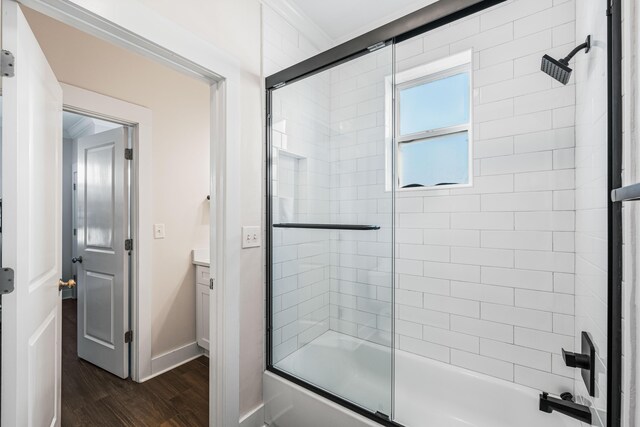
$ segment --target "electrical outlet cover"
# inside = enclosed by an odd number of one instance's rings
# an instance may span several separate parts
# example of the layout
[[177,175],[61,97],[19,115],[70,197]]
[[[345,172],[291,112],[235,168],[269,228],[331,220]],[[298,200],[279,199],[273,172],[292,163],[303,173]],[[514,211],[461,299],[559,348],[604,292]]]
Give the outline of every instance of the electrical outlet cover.
[[246,248],[261,247],[261,232],[259,226],[243,226],[242,229],[242,247]]
[[154,238],[157,239],[164,239],[165,237],[165,224],[154,224]]

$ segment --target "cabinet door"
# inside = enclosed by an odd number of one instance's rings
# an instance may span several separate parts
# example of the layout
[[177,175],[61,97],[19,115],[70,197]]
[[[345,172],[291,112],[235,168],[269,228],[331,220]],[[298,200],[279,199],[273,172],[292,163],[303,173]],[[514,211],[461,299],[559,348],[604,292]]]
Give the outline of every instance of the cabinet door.
[[209,285],[197,284],[196,287],[196,324],[197,342],[199,346],[209,351]]
[[199,284],[205,285],[209,286],[210,276],[210,271],[208,267],[206,267],[198,265],[197,267],[196,265],[196,283]]

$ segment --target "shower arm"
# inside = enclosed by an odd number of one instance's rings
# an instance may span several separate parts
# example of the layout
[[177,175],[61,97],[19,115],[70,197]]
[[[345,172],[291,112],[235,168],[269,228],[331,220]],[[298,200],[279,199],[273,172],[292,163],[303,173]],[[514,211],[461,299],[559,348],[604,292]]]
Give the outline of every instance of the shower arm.
[[586,39],[584,43],[578,46],[571,51],[565,58],[561,59],[561,60],[564,64],[568,65],[569,61],[580,51],[583,49],[586,49],[585,53],[589,52],[591,47],[591,43],[590,42],[591,36],[589,35]]

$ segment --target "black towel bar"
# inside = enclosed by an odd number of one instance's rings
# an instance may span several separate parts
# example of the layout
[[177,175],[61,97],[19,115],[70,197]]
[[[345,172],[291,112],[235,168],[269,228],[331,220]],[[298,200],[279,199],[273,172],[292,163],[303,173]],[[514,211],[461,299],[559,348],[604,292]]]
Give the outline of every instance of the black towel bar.
[[277,224],[273,224],[273,228],[286,228],[309,229],[316,229],[339,230],[379,230],[381,226],[373,225],[364,225],[342,224],[326,224],[304,223],[281,223]]

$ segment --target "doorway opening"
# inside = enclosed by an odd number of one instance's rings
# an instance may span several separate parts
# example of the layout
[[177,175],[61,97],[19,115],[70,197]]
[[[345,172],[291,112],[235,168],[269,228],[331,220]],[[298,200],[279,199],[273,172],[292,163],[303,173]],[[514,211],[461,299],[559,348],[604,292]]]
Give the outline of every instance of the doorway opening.
[[[72,285],[59,292],[61,357],[50,365],[60,370],[59,416],[63,425],[159,425],[165,423],[181,425],[206,425],[209,419],[209,363],[196,339],[196,270],[191,251],[209,246],[209,125],[210,85],[76,30],[26,8],[21,8],[37,43],[47,61],[63,93],[59,120],[62,136],[53,158],[59,158],[60,181],[49,181],[58,188],[54,197],[61,207],[58,222],[61,231],[56,250],[59,261],[61,284]],[[185,166],[179,175],[156,166],[164,161],[169,165]],[[75,50],[79,55],[67,59],[65,49]],[[159,96],[165,84],[176,89]],[[177,131],[186,122],[189,131]],[[166,264],[165,271],[158,271],[158,264]],[[140,173],[152,169],[151,177]],[[156,194],[150,194],[154,188],[163,188]],[[149,259],[151,246],[155,256]]]
[[[217,356],[210,370],[211,418],[222,425],[238,419],[237,393],[224,393],[220,390],[237,389],[237,340],[238,291],[234,285],[239,269],[237,259],[223,257],[240,235],[236,214],[238,205],[236,172],[239,156],[238,146],[226,144],[229,137],[235,138],[240,115],[237,107],[239,72],[227,56],[207,47],[196,52],[193,62],[165,48],[156,36],[148,35],[155,45],[140,37],[136,22],[131,28],[112,25],[109,19],[96,23],[92,12],[79,9],[56,14],[68,5],[61,1],[44,4],[29,2],[48,19],[64,21],[68,27],[52,36],[49,31],[54,26],[21,5],[26,2],[3,1],[3,30],[3,47],[20,55],[23,70],[34,70],[39,73],[17,73],[14,79],[3,79],[5,111],[13,111],[4,119],[3,172],[5,207],[6,230],[17,230],[33,216],[48,234],[39,233],[38,239],[25,240],[25,233],[4,233],[5,266],[17,270],[15,291],[3,300],[3,329],[12,332],[3,335],[2,424],[20,425],[28,417],[56,421],[60,416],[61,296],[58,292],[58,279],[62,277],[60,261],[62,219],[59,215],[62,166],[44,159],[62,159],[61,119],[63,106],[77,106],[83,112],[104,111],[99,117],[137,123],[138,145],[134,147],[136,194],[133,208],[138,234],[134,236],[133,273],[138,284],[133,292],[132,317],[141,327],[134,331],[131,376],[146,387],[167,374],[175,375],[189,362],[205,353],[196,343],[194,310],[183,310],[195,300],[195,249],[214,246],[211,274],[220,286],[210,293],[211,305],[218,315],[210,317],[213,350]],[[24,82],[40,81],[38,96],[46,97],[48,102],[24,103]],[[119,52],[85,49],[84,39],[76,30],[119,48]],[[33,284],[24,272],[36,265],[35,261],[47,261],[47,274]],[[14,135],[18,132],[41,150],[21,150]],[[153,230],[156,222],[166,224],[166,241],[155,242]],[[42,310],[26,325],[21,318],[36,302]],[[181,426],[190,409],[174,407],[173,416]],[[203,126],[176,126],[171,123],[190,121],[193,117],[203,121]],[[138,75],[138,84],[122,84],[123,76]],[[169,240],[177,236],[202,239],[175,244]],[[27,255],[34,249],[50,255],[40,260]],[[84,105],[78,101],[83,90],[94,93]],[[175,84],[179,75],[193,80],[191,86]],[[165,72],[147,72],[151,63],[165,67]],[[28,178],[36,173],[49,179],[29,180],[37,186],[31,189]],[[196,96],[198,102],[185,110],[183,102]],[[174,110],[170,115],[160,109],[159,100]],[[162,287],[167,280],[177,285],[173,292]],[[30,351],[38,363],[28,363],[24,352]],[[208,404],[208,393],[192,393]],[[16,45],[16,37],[28,41],[28,46]],[[179,51],[192,48],[189,43],[180,43]],[[139,65],[139,58],[148,60],[144,67]],[[36,380],[48,386],[35,388]],[[223,229],[226,239],[216,239]],[[182,330],[189,341],[175,333]],[[156,396],[166,403],[170,396]],[[128,401],[125,406],[144,406]],[[210,70],[221,67],[223,75]],[[33,114],[15,114],[28,109]],[[120,60],[126,64],[114,70]],[[33,380],[24,384],[28,374]],[[165,214],[168,206],[174,213]]]
[[[63,282],[62,296],[63,328],[63,355],[71,354],[121,378],[128,378],[130,370],[130,263],[131,222],[130,201],[130,162],[126,155],[131,148],[133,131],[131,127],[64,110],[63,117],[62,181],[62,234],[61,263]],[[77,373],[72,369],[68,374]]]

